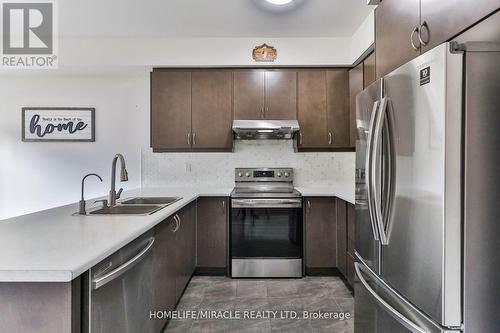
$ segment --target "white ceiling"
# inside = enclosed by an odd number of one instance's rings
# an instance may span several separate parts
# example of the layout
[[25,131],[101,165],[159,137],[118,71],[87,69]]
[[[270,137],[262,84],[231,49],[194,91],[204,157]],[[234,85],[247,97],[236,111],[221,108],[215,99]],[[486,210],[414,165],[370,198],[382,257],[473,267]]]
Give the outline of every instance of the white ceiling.
[[366,5],[366,0],[294,0],[305,2],[293,10],[270,10],[258,4],[264,0],[64,0],[59,2],[59,34],[64,37],[225,37],[350,37],[373,8]]

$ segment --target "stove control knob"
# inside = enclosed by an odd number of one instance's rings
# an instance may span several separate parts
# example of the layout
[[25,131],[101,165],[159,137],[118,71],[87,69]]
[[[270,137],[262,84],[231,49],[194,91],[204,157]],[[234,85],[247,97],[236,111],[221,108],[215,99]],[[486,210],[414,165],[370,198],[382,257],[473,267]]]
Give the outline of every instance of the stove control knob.
[[242,172],[238,172],[238,176],[239,178],[243,177],[243,173]]
[[277,175],[278,177],[282,177],[282,173],[280,172],[278,172]]
[[245,175],[246,177],[250,177],[251,174],[248,172],[246,172]]
[[286,173],[285,171],[284,176],[288,178],[290,175],[287,171]]

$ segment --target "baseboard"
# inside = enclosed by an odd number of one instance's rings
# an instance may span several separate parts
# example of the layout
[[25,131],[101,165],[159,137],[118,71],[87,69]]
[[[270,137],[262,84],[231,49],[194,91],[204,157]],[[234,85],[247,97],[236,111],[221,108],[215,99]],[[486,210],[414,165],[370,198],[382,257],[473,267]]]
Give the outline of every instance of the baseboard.
[[339,268],[331,267],[319,267],[321,268],[313,267],[307,267],[306,265],[305,272],[306,270],[306,275],[313,276],[340,276],[342,275],[338,269]]
[[225,267],[196,267],[194,274],[194,275],[203,276],[226,276],[227,274],[227,268]]

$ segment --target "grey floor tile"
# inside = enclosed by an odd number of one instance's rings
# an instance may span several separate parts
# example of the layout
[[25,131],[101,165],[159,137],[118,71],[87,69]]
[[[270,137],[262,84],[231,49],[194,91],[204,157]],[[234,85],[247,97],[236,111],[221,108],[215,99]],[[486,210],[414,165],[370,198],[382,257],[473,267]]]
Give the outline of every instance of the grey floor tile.
[[302,333],[308,333],[312,332],[312,328],[308,320],[296,319],[297,320],[285,319],[271,319],[271,331],[274,332]]
[[303,299],[299,296],[292,296],[288,297],[268,297],[269,306],[269,310],[278,311],[303,311],[304,309]]
[[232,320],[230,323],[231,332],[246,333],[262,333],[271,332],[271,327],[270,320]]
[[189,320],[170,320],[164,332],[167,333],[177,333],[190,332],[193,322]]
[[263,298],[267,297],[267,286],[266,281],[262,280],[238,280],[237,282],[236,297],[246,297]]
[[348,333],[352,331],[352,327],[345,321],[335,320],[331,319],[325,320],[311,320],[309,321],[313,331],[314,332],[323,333],[321,332],[338,333]]
[[299,280],[269,280],[266,282],[267,286],[267,293],[268,297],[284,297],[288,296],[299,295]]
[[236,310],[243,311],[264,311],[269,310],[269,305],[268,298],[264,297],[263,298],[245,297],[238,297],[234,299],[234,307]]

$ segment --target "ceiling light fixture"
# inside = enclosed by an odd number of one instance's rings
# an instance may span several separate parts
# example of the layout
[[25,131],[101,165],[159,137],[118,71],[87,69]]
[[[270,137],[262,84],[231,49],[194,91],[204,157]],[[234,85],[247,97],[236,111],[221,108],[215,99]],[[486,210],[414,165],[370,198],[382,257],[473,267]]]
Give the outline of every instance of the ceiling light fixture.
[[265,0],[268,2],[275,5],[285,5],[290,3],[294,1],[292,0]]

